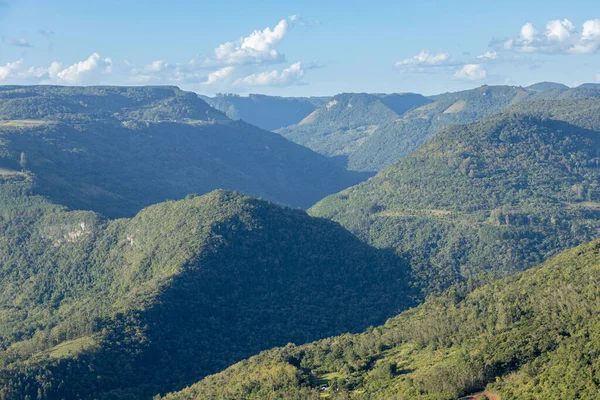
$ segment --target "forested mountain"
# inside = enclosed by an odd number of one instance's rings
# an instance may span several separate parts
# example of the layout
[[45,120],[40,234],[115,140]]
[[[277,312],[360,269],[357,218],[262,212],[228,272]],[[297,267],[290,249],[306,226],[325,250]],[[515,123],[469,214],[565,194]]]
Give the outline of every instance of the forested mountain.
[[218,95],[214,97],[201,96],[205,101],[213,107],[225,113],[230,118],[236,120],[242,120],[266,130],[274,130],[291,125],[297,124],[316,109],[328,101],[330,97],[313,97],[307,98],[281,97],[256,94],[249,94],[246,98],[238,95]]
[[407,263],[390,252],[369,247],[334,222],[309,217],[302,211],[287,209],[243,195],[223,191],[150,206],[131,219],[108,221],[89,211],[68,211],[30,193],[31,177],[25,174],[5,178],[0,187],[0,321],[0,399],[140,399],[182,388],[206,374],[213,373],[260,350],[294,341],[300,343],[348,331],[358,331],[377,323],[414,304]]
[[[356,113],[352,107],[349,111],[346,103],[340,102],[329,110],[325,107],[318,110],[298,125],[279,130],[287,138],[328,156],[335,156],[351,170],[364,171],[379,171],[413,152],[430,137],[449,125],[474,122],[486,116],[502,112],[512,106],[518,107],[524,101],[592,98],[600,96],[600,90],[595,87],[584,87],[572,88],[559,84],[544,82],[526,88],[511,86],[487,86],[465,91],[430,96],[428,101],[398,110],[399,116],[394,117],[377,109],[360,108],[365,114]],[[378,95],[383,100],[399,95]],[[344,109],[345,104],[346,111],[338,114],[332,111]],[[337,99],[336,95],[330,104]]]
[[276,131],[289,139],[330,157],[337,157],[344,165],[350,155],[368,139],[380,126],[400,118],[405,112],[431,102],[426,98],[417,94],[408,93],[383,95],[360,93],[343,93],[335,96],[328,102],[308,116],[296,125],[281,129]]
[[563,84],[554,82],[550,82],[544,81],[546,82],[540,82],[526,87],[526,89],[536,91],[542,91],[556,89],[560,89],[564,90],[569,89],[569,87]]
[[36,178],[36,190],[56,202],[77,209],[94,210],[110,217],[132,216],[143,207],[169,199],[178,199],[190,193],[205,193],[219,188],[239,191],[297,207],[309,207],[323,197],[364,180],[366,175],[349,172],[310,150],[286,140],[279,135],[262,130],[243,122],[229,120],[225,115],[209,106],[194,94],[169,87],[119,88],[115,87],[68,88],[62,87],[1,87],[0,93],[0,166],[4,174],[13,174],[25,170],[33,172]]
[[310,210],[311,215],[327,217],[339,222],[368,242],[382,248],[395,248],[401,252],[413,252],[428,261],[423,266],[414,263],[414,274],[427,292],[443,289],[454,283],[484,272],[501,275],[515,272],[536,264],[556,252],[600,236],[600,133],[563,122],[517,114],[508,113],[489,117],[470,125],[454,125],[437,134],[416,152],[364,183],[322,200]]
[[225,115],[211,107],[194,93],[182,91],[176,87],[167,86],[127,87],[96,86],[88,87],[39,86],[0,86],[0,120],[18,120],[37,119],[74,121],[97,120],[119,120],[172,121],[189,119],[194,120],[228,120]]
[[468,292],[457,289],[427,302],[359,335],[348,334],[301,346],[292,345],[264,352],[205,379],[189,388],[165,397],[170,400],[227,399],[411,399],[452,400],[487,389],[490,396],[495,395],[504,400],[541,399],[596,399],[600,388],[597,377],[600,363],[600,242],[596,241],[565,252],[536,268]]
[[356,150],[349,158],[348,167],[355,170],[381,170],[413,152],[430,137],[449,125],[474,122],[485,116],[501,112],[507,107],[530,96],[532,92],[519,87],[505,86],[483,86],[476,89],[454,93],[449,93],[431,97],[435,102],[416,109],[406,114],[402,118],[384,125],[374,132],[370,139]]

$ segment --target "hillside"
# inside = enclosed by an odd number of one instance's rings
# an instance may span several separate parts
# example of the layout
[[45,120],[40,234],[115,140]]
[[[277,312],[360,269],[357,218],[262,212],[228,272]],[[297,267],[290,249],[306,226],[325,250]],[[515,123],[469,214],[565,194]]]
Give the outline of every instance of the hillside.
[[421,281],[426,292],[436,291],[484,272],[503,275],[530,267],[559,251],[600,236],[600,134],[559,121],[538,119],[530,116],[508,113],[486,118],[473,124],[452,126],[439,133],[414,153],[366,182],[324,199],[310,210],[311,215],[331,218],[377,247],[413,253],[428,261],[423,267],[417,263],[413,266],[416,279]]
[[[330,157],[335,157],[349,169],[359,171],[379,171],[412,153],[428,139],[447,126],[474,122],[484,117],[505,111],[518,109],[523,101],[532,102],[538,100],[561,100],[595,98],[600,97],[600,90],[596,87],[569,88],[563,85],[544,82],[526,88],[511,86],[483,86],[475,89],[431,96],[427,99],[418,95],[411,95],[413,100],[419,97],[423,100],[421,104],[415,103],[410,107],[396,109],[397,117],[377,109],[361,108],[365,113],[357,113],[353,107],[348,111],[347,103],[340,101],[328,111],[326,106],[307,117],[309,124],[302,123],[278,131],[291,140],[307,146],[320,153]],[[377,102],[376,97],[383,103],[388,99],[393,99],[403,95],[361,95],[370,98],[372,102]],[[344,126],[344,121],[352,121]],[[389,101],[384,109],[388,109]],[[339,115],[333,111],[338,110]]]
[[291,98],[253,94],[247,96],[231,95],[218,95],[214,97],[210,97],[202,96],[203,99],[214,108],[223,112],[230,118],[234,120],[242,120],[266,130],[272,131],[287,126],[297,124],[316,109],[321,106],[330,99],[326,97],[296,98]]
[[26,170],[36,175],[36,192],[47,196],[54,202],[76,209],[92,210],[113,218],[132,216],[145,206],[171,199],[179,199],[190,193],[206,193],[216,189],[235,190],[292,206],[307,208],[325,196],[364,180],[366,175],[346,171],[325,158],[278,135],[239,121],[232,121],[193,94],[173,88],[127,88],[1,87],[0,100],[0,166],[8,174]]
[[68,211],[29,193],[30,177],[10,177],[0,187],[2,223],[0,227],[0,397],[8,399],[55,399],[70,398],[120,399],[145,398],[184,387],[204,375],[216,372],[258,351],[292,341],[301,343],[348,331],[355,332],[380,322],[413,304],[412,290],[408,288],[407,263],[390,252],[371,248],[331,221],[311,218],[302,211],[287,209],[249,197],[223,191],[150,206],[131,219],[107,221],[92,212]]
[[600,342],[600,242],[596,241],[568,251],[527,272],[476,289],[470,293],[455,290],[433,299],[388,321],[385,325],[370,329],[359,335],[348,334],[301,346],[290,345],[265,352],[239,363],[180,392],[165,397],[170,400],[213,399],[348,399],[455,399],[486,389],[503,400],[532,399],[596,399],[600,387],[597,378]]
[[526,87],[526,89],[536,91],[542,91],[556,89],[560,89],[562,90],[569,89],[569,87],[563,84],[554,82],[550,82],[544,81],[546,82],[539,82]]
[[80,87],[50,86],[0,86],[0,120],[37,120],[41,119],[74,121],[99,120],[113,120],[178,121],[187,119],[196,120],[228,120],[223,113],[212,108],[195,94],[183,91],[176,87],[164,86],[130,87],[104,86]]
[[385,95],[344,93],[335,96],[328,102],[316,110],[296,125],[281,129],[276,132],[295,142],[306,146],[326,156],[339,158],[340,162],[345,164],[349,156],[376,131],[382,125],[395,120],[408,111],[421,106],[430,102],[427,98],[417,94],[410,93]]

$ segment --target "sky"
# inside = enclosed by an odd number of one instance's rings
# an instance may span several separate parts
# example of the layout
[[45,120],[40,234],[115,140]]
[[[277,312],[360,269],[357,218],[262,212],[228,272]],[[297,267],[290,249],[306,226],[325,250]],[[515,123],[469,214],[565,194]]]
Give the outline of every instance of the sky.
[[472,88],[483,85],[527,85],[541,81],[553,81],[575,86],[585,82],[600,82],[600,6],[596,0],[455,1],[349,0],[253,0],[96,1],[66,0],[0,0],[0,85],[21,84],[94,85],[172,85],[207,95],[218,93],[260,93],[284,96],[306,96],[329,95],[345,92],[415,92],[427,95]]

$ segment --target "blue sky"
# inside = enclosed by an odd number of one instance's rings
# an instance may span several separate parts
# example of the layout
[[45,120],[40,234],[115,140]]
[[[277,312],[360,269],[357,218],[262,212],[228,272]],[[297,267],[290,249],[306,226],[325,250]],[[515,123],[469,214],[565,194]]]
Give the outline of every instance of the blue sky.
[[422,0],[414,2],[378,0],[364,1],[314,0],[244,1],[141,1],[0,0],[0,84],[24,84],[45,83],[71,85],[116,84],[122,85],[169,84],[207,94],[220,92],[261,93],[287,96],[329,95],[341,92],[399,92],[408,91],[430,94],[465,89],[485,84],[525,85],[544,80],[556,81],[571,85],[600,80],[600,7],[596,1],[579,0],[575,1],[528,0],[495,2]]

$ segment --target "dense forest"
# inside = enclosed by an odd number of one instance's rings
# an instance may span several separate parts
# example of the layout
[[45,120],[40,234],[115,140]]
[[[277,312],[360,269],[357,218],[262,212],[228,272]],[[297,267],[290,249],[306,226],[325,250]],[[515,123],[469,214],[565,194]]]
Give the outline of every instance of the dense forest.
[[519,110],[523,102],[531,103],[540,100],[565,100],[586,99],[590,102],[600,95],[600,90],[595,86],[583,86],[571,89],[564,85],[548,82],[543,82],[525,88],[513,86],[484,86],[474,89],[425,97],[414,94],[371,95],[367,94],[344,94],[338,95],[297,124],[277,131],[289,139],[334,159],[352,170],[363,171],[380,171],[415,151],[428,139],[444,128],[454,124],[470,123],[487,116],[502,112],[508,109]]
[[292,345],[267,351],[235,365],[180,392],[165,396],[170,400],[213,399],[414,399],[449,400],[487,390],[505,400],[538,399],[596,399],[600,390],[598,378],[600,347],[600,242],[596,241],[565,252],[534,269],[469,291],[456,288],[388,321],[384,325],[372,328],[359,335],[346,334],[301,346]]
[[[570,88],[547,81],[527,87],[491,86],[428,97],[415,94],[343,94],[325,98],[219,95],[211,99],[171,87],[114,87],[0,86],[0,400],[97,399],[101,400],[174,399],[454,399],[482,392],[505,399],[556,399],[595,398],[598,392],[598,269],[600,261],[600,203],[600,89],[592,85]],[[292,123],[274,133],[249,124],[249,115],[268,130]],[[346,171],[345,165],[360,171],[383,170],[377,174]]]
[[402,115],[432,101],[421,95],[409,93],[383,95],[360,93],[343,93],[335,96],[296,125],[280,129],[276,131],[288,139],[312,149],[317,152],[333,158],[343,165],[347,165],[349,159],[354,152],[366,142],[370,140],[370,136],[382,125],[401,118]]
[[600,236],[600,133],[558,121],[508,113],[486,118],[474,124],[450,127],[436,135],[416,152],[364,183],[322,200],[310,210],[312,215],[332,218],[368,242],[382,248],[395,248],[400,252],[409,252],[428,261],[424,265],[414,264],[414,274],[428,292],[442,290],[453,284],[485,272],[507,274],[532,266],[557,252]]
[[413,305],[418,294],[408,284],[409,264],[389,251],[372,249],[335,223],[235,193],[221,191],[151,206],[133,218],[108,221],[93,212],[69,211],[29,192],[27,178],[14,178],[2,184],[0,275],[0,399],[104,398],[109,399],[147,398],[155,393],[172,391],[266,348],[291,342],[301,343],[348,331],[359,331]]
[[[364,180],[368,175],[349,172],[310,150],[290,142],[278,135],[239,121],[232,121],[193,94],[174,88],[126,88],[104,87],[82,88],[46,87],[3,87],[0,93],[0,148],[0,167],[5,174],[28,170],[35,174],[37,192],[49,197],[52,201],[77,209],[96,211],[110,217],[130,217],[146,206],[170,199],[179,199],[190,193],[204,194],[216,189],[235,190],[291,206],[307,208],[325,196]],[[3,102],[1,95],[10,98]]]

